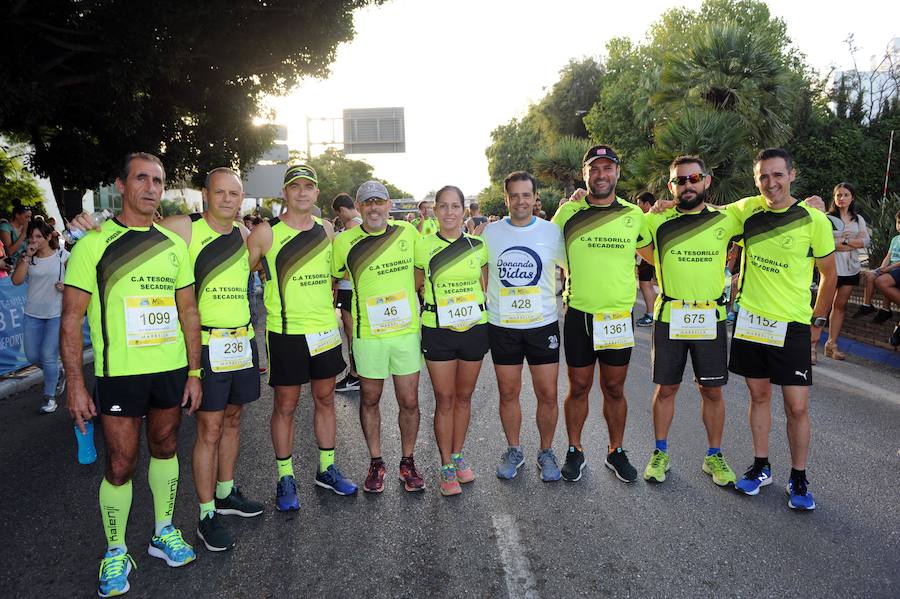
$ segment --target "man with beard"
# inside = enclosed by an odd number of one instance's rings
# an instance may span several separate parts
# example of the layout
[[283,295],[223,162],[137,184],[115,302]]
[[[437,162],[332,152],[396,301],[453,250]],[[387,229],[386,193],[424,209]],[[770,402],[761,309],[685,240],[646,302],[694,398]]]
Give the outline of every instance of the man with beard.
[[705,205],[711,178],[702,159],[695,156],[679,156],[670,165],[669,189],[675,199],[675,206],[658,213],[650,212],[647,217],[660,291],[654,306],[654,329],[652,349],[653,381],[656,385],[653,401],[653,418],[656,446],[644,472],[645,481],[664,482],[669,466],[667,436],[674,414],[674,400],[680,386],[689,352],[701,399],[701,415],[707,431],[708,451],[701,468],[719,486],[734,484],[736,477],[720,451],[726,411],[721,389],[728,381],[726,319],[723,276],[729,243],[742,232],[741,222],[730,212],[712,209]]
[[598,145],[588,150],[583,159],[583,176],[588,185],[588,195],[561,205],[551,221],[562,229],[565,244],[568,278],[564,295],[567,306],[563,335],[569,382],[569,390],[564,406],[569,445],[561,475],[569,482],[579,481],[585,462],[581,441],[581,433],[588,414],[588,396],[593,382],[595,362],[600,362],[600,385],[603,397],[603,411],[609,433],[609,443],[605,463],[622,482],[634,482],[638,475],[622,448],[627,412],[624,386],[634,340],[632,314],[636,282],[634,263],[636,249],[648,247],[651,242],[644,214],[637,206],[617,197],[615,192],[620,173],[618,156],[610,146]]

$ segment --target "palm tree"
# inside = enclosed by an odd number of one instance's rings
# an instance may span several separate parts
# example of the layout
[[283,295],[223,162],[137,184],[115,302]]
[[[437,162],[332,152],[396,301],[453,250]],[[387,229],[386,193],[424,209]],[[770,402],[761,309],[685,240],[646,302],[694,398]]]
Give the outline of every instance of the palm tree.
[[576,181],[581,180],[581,173],[582,161],[584,154],[590,146],[590,140],[571,136],[562,136],[555,141],[546,145],[536,153],[533,159],[533,168],[535,175],[544,180],[558,182],[567,197],[574,192]]

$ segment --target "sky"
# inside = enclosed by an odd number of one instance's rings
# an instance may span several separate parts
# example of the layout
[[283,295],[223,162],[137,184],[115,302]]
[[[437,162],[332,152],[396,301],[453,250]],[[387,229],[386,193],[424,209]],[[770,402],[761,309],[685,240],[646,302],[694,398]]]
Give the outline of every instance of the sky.
[[[575,0],[540,1],[536,0],[388,0],[384,5],[362,9],[355,14],[356,37],[349,43],[340,45],[328,79],[305,81],[288,96],[270,99],[278,123],[288,126],[288,145],[293,149],[306,150],[306,118],[340,118],[344,108],[404,107],[407,151],[401,154],[356,154],[349,156],[373,164],[376,175],[421,198],[446,184],[458,185],[466,195],[475,195],[489,183],[485,152],[493,128],[524,115],[529,105],[538,102],[558,79],[559,70],[571,60],[589,56],[602,57],[606,42],[617,35],[643,42],[649,27],[665,10],[679,6],[696,9],[702,4],[699,0],[604,3]],[[819,0],[783,0],[767,3],[773,15],[786,21],[789,36],[814,68],[825,75],[833,67],[844,69],[852,67],[851,57],[844,40],[854,33],[859,67],[867,70],[871,55],[881,55],[890,40],[900,35],[900,3],[881,0]],[[332,125],[325,121],[312,122],[312,141],[323,142],[332,139]],[[313,145],[313,155],[321,152],[325,146]]]

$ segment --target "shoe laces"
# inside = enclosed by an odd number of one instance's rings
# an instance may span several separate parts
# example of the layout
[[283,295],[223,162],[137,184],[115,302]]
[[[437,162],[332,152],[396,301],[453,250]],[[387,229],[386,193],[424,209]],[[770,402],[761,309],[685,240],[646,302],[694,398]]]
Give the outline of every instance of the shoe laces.
[[370,463],[369,471],[367,478],[383,478],[383,462],[378,462],[376,463]]
[[461,453],[458,458],[451,458],[457,470],[465,470],[467,467],[464,456]]
[[111,580],[122,576],[125,571],[129,560],[132,564],[133,568],[137,568],[129,553],[122,553],[108,557],[104,557],[100,565],[99,577],[103,580]]
[[178,529],[173,528],[167,533],[160,535],[159,538],[167,547],[176,552],[188,548],[187,544],[183,539],[181,533]]
[[518,452],[514,449],[510,447],[505,450],[503,454],[501,454],[501,460],[505,462],[518,462]]
[[456,481],[457,477],[457,467],[453,465],[446,465],[441,467],[441,475],[442,479],[446,482],[452,482]]
[[296,493],[296,483],[292,477],[284,477],[278,481],[277,490],[278,495],[285,495],[291,492]]
[[709,457],[713,469],[721,471],[725,471],[730,470],[726,463],[724,457],[721,453],[717,453]]
[[542,451],[539,457],[539,461],[543,465],[548,461],[558,468],[558,464],[556,458],[556,457],[552,451]]
[[651,460],[651,467],[656,468],[661,467],[664,460],[666,454],[660,450],[653,453]]

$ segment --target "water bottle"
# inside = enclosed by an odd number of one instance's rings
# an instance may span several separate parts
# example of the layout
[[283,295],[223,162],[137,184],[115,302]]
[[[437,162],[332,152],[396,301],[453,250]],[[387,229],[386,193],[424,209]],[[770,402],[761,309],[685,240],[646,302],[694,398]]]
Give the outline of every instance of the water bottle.
[[[69,245],[73,245],[80,239],[86,235],[87,231],[70,227],[65,230],[61,235]],[[98,226],[113,216],[108,209],[103,209],[95,212],[90,216],[94,226]]]
[[78,447],[77,452],[77,456],[79,464],[91,464],[95,462],[97,457],[96,450],[94,443],[94,431],[93,422],[89,420],[85,422],[85,433],[81,433],[77,425],[74,425],[74,429]]
[[732,274],[729,268],[725,266],[724,273],[724,291],[723,289],[724,298],[726,305],[730,300],[731,291],[732,283]]

